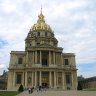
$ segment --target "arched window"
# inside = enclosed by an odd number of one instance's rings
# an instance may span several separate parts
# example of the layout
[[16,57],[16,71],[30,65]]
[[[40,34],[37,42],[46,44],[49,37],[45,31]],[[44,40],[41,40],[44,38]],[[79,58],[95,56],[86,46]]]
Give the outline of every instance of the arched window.
[[18,59],[18,64],[22,64],[22,60],[23,61],[21,57],[19,58]]
[[47,36],[47,32],[45,32],[45,36]]
[[40,32],[38,32],[38,36],[40,36]]

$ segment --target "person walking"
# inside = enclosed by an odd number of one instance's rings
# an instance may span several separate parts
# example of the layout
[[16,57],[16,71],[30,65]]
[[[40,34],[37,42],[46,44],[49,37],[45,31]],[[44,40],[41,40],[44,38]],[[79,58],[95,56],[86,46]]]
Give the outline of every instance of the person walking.
[[28,89],[30,95],[31,91],[31,88],[30,87]]

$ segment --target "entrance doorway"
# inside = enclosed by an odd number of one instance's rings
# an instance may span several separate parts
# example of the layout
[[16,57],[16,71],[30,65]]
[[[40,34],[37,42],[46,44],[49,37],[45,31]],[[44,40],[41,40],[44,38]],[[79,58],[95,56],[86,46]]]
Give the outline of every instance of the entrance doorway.
[[48,87],[47,83],[42,83],[42,85],[44,88]]
[[42,72],[42,86],[44,87],[48,87],[49,85],[49,72]]

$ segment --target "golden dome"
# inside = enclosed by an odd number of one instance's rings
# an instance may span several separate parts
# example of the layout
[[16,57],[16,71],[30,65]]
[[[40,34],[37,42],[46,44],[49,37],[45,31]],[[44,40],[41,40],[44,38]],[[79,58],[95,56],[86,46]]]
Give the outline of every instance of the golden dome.
[[42,13],[42,9],[41,7],[41,12],[39,16],[38,14],[38,18],[37,23],[32,26],[30,30],[32,31],[41,30],[45,30],[52,31],[49,25],[45,23],[44,16]]

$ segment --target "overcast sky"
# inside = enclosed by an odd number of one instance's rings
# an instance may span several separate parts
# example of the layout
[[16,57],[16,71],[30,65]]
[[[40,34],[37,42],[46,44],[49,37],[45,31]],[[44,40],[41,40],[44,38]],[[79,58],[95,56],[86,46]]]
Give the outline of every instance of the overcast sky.
[[41,4],[43,8],[43,15],[44,13],[46,23],[49,24],[54,32],[55,36],[58,40],[59,42],[59,46],[64,48],[63,52],[71,52],[76,54],[76,63],[78,70],[78,75],[82,75],[85,77],[89,77],[96,76],[96,0],[0,0],[0,74],[2,74],[3,70],[8,68],[9,66],[10,57],[10,53],[12,50],[17,51],[21,51],[25,50],[25,41],[24,41],[28,33],[31,26],[37,21],[38,15],[40,12]]

